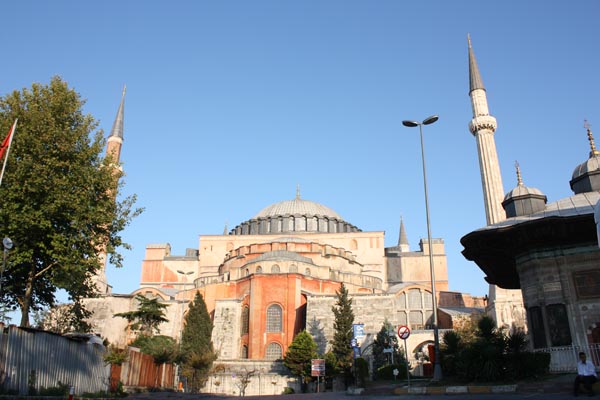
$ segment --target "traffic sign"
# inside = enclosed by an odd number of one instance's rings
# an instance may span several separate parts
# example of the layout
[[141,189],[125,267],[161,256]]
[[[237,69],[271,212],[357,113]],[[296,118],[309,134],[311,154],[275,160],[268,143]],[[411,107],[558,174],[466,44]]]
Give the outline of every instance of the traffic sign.
[[312,359],[311,362],[311,376],[325,376],[326,369],[325,360],[323,359]]
[[407,340],[410,335],[410,330],[408,326],[402,325],[398,327],[398,335],[400,339]]

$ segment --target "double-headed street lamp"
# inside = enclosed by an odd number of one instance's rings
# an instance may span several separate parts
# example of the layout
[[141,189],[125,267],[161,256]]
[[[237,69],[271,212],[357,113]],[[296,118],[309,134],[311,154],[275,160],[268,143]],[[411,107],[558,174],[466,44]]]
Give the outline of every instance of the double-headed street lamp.
[[433,310],[434,351],[435,357],[434,363],[433,380],[437,381],[442,379],[442,372],[439,357],[439,336],[437,310],[437,302],[434,265],[432,244],[428,195],[428,190],[426,172],[426,168],[423,133],[422,126],[435,123],[440,118],[436,115],[432,115],[421,122],[406,120],[402,121],[402,124],[407,127],[419,127],[421,148],[424,188],[427,230],[430,269]]
[[183,283],[183,292],[182,307],[181,322],[180,337],[180,341],[182,340],[182,336],[184,324],[185,306],[185,294],[187,283],[188,276],[194,273],[194,271],[191,271],[185,272],[181,270],[177,270],[176,272],[184,277],[185,281]]

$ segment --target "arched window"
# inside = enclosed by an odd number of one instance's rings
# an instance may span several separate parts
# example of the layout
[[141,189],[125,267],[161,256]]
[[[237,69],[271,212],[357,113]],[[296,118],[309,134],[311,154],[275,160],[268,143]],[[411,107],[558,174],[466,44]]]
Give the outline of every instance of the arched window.
[[277,304],[271,304],[267,309],[267,317],[266,326],[267,332],[282,332],[282,308]]
[[261,266],[257,266],[256,271],[257,274],[262,273],[262,268]]
[[424,308],[427,309],[432,309],[433,307],[433,298],[431,292],[424,291]]
[[305,271],[305,275],[307,276],[311,276],[311,270],[308,268],[306,268]]
[[241,322],[241,334],[248,334],[249,332],[249,307],[245,306],[244,306],[242,311]]
[[280,345],[278,343],[272,342],[267,346],[266,351],[266,359],[269,360],[278,360],[282,358],[282,349]]
[[280,271],[280,267],[276,264],[274,264],[271,268],[271,273],[279,273]]
[[249,269],[246,268],[244,274],[244,276],[249,276]]
[[241,358],[243,359],[247,359],[248,357],[248,346],[244,345],[243,344],[241,351]]
[[424,329],[423,316],[422,312],[420,311],[410,311],[409,316],[409,320],[410,326],[412,330],[420,330]]
[[408,292],[408,296],[409,308],[412,309],[422,309],[421,292],[417,289],[410,289]]
[[293,264],[291,266],[290,264],[289,271],[291,273],[296,273],[298,272],[298,268],[297,265]]

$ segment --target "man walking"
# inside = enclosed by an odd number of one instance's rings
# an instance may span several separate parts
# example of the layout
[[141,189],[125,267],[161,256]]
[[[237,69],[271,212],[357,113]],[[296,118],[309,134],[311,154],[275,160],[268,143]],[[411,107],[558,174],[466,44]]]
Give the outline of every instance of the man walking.
[[594,364],[590,361],[586,361],[586,355],[584,352],[580,352],[579,355],[580,360],[577,364],[577,376],[574,383],[574,395],[577,396],[579,392],[579,385],[582,384],[587,392],[588,392],[588,396],[593,396],[594,394],[592,386],[597,380],[597,375]]

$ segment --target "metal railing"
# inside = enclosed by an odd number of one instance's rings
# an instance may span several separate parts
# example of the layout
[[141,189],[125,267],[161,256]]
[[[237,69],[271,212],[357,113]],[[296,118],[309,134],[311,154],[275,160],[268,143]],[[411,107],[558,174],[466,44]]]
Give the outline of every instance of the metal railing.
[[538,349],[534,349],[535,352],[545,352],[550,354],[551,358],[549,372],[553,373],[576,372],[577,368],[577,363],[579,359],[578,354],[582,351],[586,354],[589,360],[593,362],[597,369],[600,365],[600,342],[586,346],[579,346],[575,345],[556,347]]

